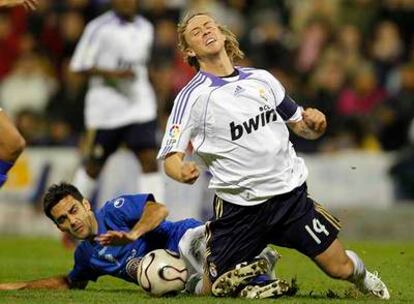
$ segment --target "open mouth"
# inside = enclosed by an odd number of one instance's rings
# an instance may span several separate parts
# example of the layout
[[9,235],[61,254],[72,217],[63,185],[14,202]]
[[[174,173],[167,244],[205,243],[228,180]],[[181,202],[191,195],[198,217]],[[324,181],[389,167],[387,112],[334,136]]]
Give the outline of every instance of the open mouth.
[[213,38],[208,38],[206,41],[206,45],[209,45],[215,42],[217,40]]
[[74,232],[79,232],[84,228],[82,227],[84,226],[80,225],[76,227],[75,226]]

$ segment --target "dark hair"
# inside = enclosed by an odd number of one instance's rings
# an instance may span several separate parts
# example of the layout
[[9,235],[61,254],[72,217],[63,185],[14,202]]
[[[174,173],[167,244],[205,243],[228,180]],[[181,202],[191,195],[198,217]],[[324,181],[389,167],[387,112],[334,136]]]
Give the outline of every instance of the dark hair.
[[49,187],[43,199],[43,208],[45,215],[54,221],[54,220],[51,214],[51,209],[60,201],[64,198],[70,195],[81,203],[83,199],[82,195],[76,187],[68,183],[62,182],[63,183],[53,185]]

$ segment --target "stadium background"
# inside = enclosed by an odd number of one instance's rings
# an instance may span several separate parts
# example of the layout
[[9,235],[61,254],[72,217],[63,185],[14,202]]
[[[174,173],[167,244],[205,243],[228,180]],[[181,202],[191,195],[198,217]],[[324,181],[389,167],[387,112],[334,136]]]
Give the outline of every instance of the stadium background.
[[[345,236],[360,238],[414,239],[409,229],[414,219],[414,60],[414,1],[410,0],[254,0],[191,0],[140,0],[140,10],[154,25],[156,34],[151,72],[159,103],[160,137],[176,94],[193,75],[193,71],[183,63],[177,50],[175,29],[178,18],[189,10],[210,11],[236,33],[247,58],[238,64],[267,68],[282,82],[292,97],[301,105],[319,108],[328,116],[328,133],[319,141],[306,141],[291,137],[297,150],[304,156],[310,169],[309,185],[311,194],[343,219]],[[19,8],[0,11],[0,105],[13,119],[29,145],[10,174],[9,180],[0,193],[0,234],[57,235],[49,222],[43,218],[38,206],[45,186],[63,179],[69,182],[80,160],[83,126],[83,100],[87,85],[84,79],[68,71],[68,62],[86,23],[108,8],[108,0],[40,0],[40,8],[30,14]],[[204,174],[194,187],[181,185],[165,178],[166,198],[173,219],[191,216],[206,219],[211,211],[211,192],[206,189],[208,174]],[[140,169],[131,154],[121,150],[109,162],[102,177],[98,200],[105,200],[119,193],[135,191]]]

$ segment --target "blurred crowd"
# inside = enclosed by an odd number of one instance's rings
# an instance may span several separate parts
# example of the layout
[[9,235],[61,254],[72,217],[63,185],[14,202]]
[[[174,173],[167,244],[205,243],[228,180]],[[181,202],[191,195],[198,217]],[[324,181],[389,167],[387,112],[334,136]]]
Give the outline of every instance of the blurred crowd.
[[[283,84],[289,93],[299,104],[318,108],[326,114],[329,126],[327,134],[315,143],[292,138],[299,151],[309,153],[356,149],[394,151],[407,146],[410,135],[410,126],[414,117],[414,0],[184,0],[140,0],[140,12],[154,24],[156,35],[151,66],[151,76],[158,96],[160,125],[162,130],[176,94],[193,76],[194,71],[183,62],[176,46],[176,24],[180,17],[188,11],[209,11],[236,33],[247,58],[239,64],[269,69]],[[77,146],[83,130],[83,101],[87,84],[83,78],[69,71],[68,64],[73,51],[86,23],[109,8],[109,0],[40,0],[40,7],[30,15],[20,8],[0,11],[0,104],[15,121],[17,126],[30,145]]]

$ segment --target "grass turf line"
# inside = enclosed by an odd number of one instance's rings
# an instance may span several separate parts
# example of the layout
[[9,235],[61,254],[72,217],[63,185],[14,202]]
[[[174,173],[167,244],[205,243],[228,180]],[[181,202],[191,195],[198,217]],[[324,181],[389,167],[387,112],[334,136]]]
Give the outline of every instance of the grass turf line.
[[[139,287],[115,278],[107,277],[101,277],[97,283],[90,282],[86,290],[82,291],[54,291],[42,290],[6,291],[0,292],[0,303],[93,303],[149,303],[153,304],[162,303],[198,304],[211,303],[262,303],[267,300],[246,300],[234,298],[228,298],[198,297],[183,295],[167,298],[153,298],[145,294]],[[0,282],[29,280],[67,273],[71,268],[73,261],[72,253],[63,249],[58,240],[25,238],[0,237]],[[360,294],[353,289],[351,284],[330,279],[326,276],[310,261],[305,257],[291,250],[278,248],[283,257],[277,266],[277,272],[280,277],[287,279],[296,277],[300,289],[297,295],[291,298],[285,297],[275,300],[282,303],[378,303],[378,299]],[[414,284],[412,278],[412,272],[414,268],[414,243],[392,242],[344,242],[347,248],[351,248],[359,254],[366,264],[369,270],[378,270],[382,278],[389,288],[391,295],[391,300],[387,303],[411,303],[414,298]]]

